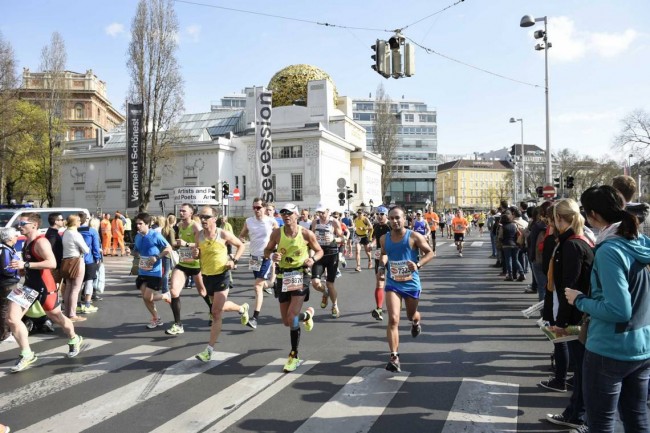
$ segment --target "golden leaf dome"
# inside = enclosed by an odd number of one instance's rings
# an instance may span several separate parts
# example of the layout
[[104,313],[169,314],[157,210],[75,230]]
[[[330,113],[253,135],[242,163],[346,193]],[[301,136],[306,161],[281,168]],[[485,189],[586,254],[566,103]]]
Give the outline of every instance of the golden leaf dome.
[[303,101],[307,104],[307,85],[309,81],[326,79],[330,81],[334,88],[334,103],[336,107],[337,95],[337,91],[333,81],[330,76],[326,72],[319,68],[311,65],[302,64],[288,66],[279,71],[272,77],[267,86],[269,90],[273,91],[273,107],[294,105],[295,101]]

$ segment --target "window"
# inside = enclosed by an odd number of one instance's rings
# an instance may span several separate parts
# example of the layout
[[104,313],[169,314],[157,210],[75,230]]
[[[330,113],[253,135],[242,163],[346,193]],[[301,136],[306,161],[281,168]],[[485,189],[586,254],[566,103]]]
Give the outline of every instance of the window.
[[435,115],[427,114],[419,114],[419,121],[422,123],[435,123]]
[[400,103],[400,108],[403,110],[408,110],[409,108],[409,104],[407,103]]
[[303,187],[302,174],[291,174],[292,201],[302,201],[303,199],[302,189]]
[[74,135],[74,140],[81,140],[85,138],[83,130],[75,130]]
[[75,118],[78,119],[83,119],[83,111],[84,109],[83,104],[79,103],[78,103],[76,104],[75,105]]
[[242,176],[242,182],[241,195],[241,199],[244,200],[246,199],[246,176]]
[[414,122],[414,114],[404,114],[404,122]]
[[298,145],[293,146],[274,146],[272,149],[272,158],[277,159],[302,158],[302,146]]
[[356,104],[356,109],[360,111],[373,111],[374,109],[374,104],[372,103],[360,103],[360,102]]

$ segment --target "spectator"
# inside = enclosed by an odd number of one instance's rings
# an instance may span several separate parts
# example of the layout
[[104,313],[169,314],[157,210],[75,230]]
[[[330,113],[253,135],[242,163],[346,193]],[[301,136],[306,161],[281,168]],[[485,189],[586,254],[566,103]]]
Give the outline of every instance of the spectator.
[[76,312],[77,302],[81,288],[85,273],[85,264],[83,256],[90,251],[78,229],[80,223],[80,219],[78,215],[70,215],[67,219],[67,228],[62,237],[63,245],[63,261],[81,259],[78,269],[78,275],[74,278],[66,277],[66,289],[63,298],[65,306],[65,313],[72,322],[87,320],[83,317],[77,316]]
[[10,261],[20,259],[14,248],[16,242],[18,238],[19,234],[13,227],[0,228],[0,322],[0,342],[6,340],[10,335],[9,327],[7,323],[8,311],[8,301],[7,297],[12,290],[17,287],[20,278],[17,270],[9,267]]
[[506,275],[505,281],[514,281],[518,274],[522,273],[521,266],[517,258],[517,254],[519,249],[516,243],[517,226],[513,221],[513,214],[508,210],[502,214],[500,223],[501,225],[500,236],[503,252],[503,259],[505,263]]
[[631,176],[621,175],[613,178],[612,186],[622,194],[626,202],[625,207],[626,210],[634,215],[638,218],[640,224],[644,223],[646,218],[650,212],[650,206],[646,203],[636,203],[632,202],[633,197],[637,190],[637,186],[635,181]]
[[56,269],[52,269],[52,274],[54,279],[57,284],[60,284],[62,279],[60,273],[61,264],[63,256],[63,250],[62,237],[59,232],[65,228],[65,221],[61,213],[55,212],[48,215],[48,222],[50,226],[47,230],[45,234],[46,239],[50,242],[57,264]]
[[[97,272],[102,259],[102,253],[99,233],[95,227],[91,227],[87,220],[86,213],[79,213],[80,223],[78,230],[87,246],[89,247],[89,251],[84,256],[85,269],[83,277],[83,297],[82,304],[78,311],[83,314],[96,313],[99,309],[91,304],[94,287],[94,281],[97,277]],[[93,218],[94,224],[97,227],[98,222],[96,218]]]

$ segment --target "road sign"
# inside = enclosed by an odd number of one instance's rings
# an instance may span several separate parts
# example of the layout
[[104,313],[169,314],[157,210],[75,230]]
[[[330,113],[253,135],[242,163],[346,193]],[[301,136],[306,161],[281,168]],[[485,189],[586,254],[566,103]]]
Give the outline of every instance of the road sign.
[[543,189],[543,194],[544,198],[550,199],[556,196],[556,189],[554,186],[550,185],[546,185]]
[[233,197],[235,201],[239,201],[240,199],[240,190],[237,188],[236,187],[233,191]]
[[346,180],[343,178],[339,178],[337,181],[337,186],[340,188],[342,188],[346,186]]
[[169,194],[156,194],[158,195],[154,195],[154,199],[157,200],[161,200],[170,199]]

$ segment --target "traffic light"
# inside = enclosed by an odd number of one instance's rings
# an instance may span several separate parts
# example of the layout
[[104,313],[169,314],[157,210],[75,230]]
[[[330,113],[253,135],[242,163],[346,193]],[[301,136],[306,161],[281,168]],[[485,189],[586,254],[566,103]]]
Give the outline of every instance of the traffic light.
[[560,182],[560,178],[558,177],[553,179],[555,188],[561,188]]
[[346,194],[342,192],[341,191],[338,195],[339,201],[339,205],[343,206],[345,204]]
[[415,74],[415,46],[412,44],[406,43],[404,53],[404,76],[409,77]]
[[351,189],[347,189],[347,194],[346,198],[349,200],[353,197],[353,193]]
[[374,53],[371,57],[375,64],[370,67],[374,70],[387,79],[390,75],[390,51],[388,45],[386,41],[377,39],[376,44],[371,46]]
[[538,197],[543,197],[543,188],[542,186],[538,186],[537,188],[536,186],[536,192]]
[[567,176],[565,179],[565,188],[570,189],[574,187],[574,177],[572,176]]
[[226,182],[224,182],[222,188],[222,195],[223,197],[227,197],[229,195],[230,191],[229,184]]

